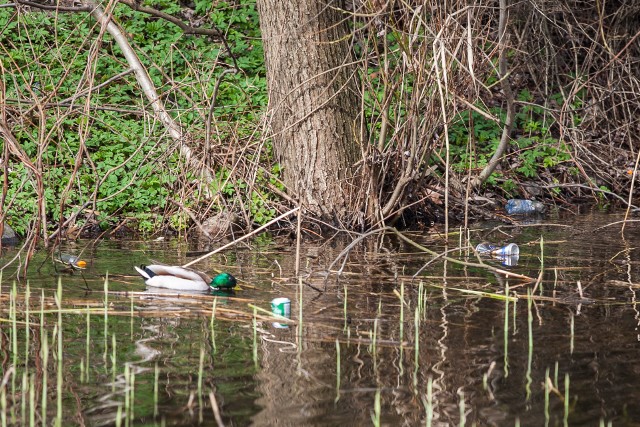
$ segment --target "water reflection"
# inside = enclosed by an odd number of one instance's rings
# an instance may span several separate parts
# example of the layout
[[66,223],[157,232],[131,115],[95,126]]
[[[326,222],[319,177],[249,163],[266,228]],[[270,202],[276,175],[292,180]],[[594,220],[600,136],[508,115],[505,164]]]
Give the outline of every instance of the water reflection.
[[[326,271],[348,242],[336,240],[306,244],[301,255],[304,278],[291,277],[296,256],[286,241],[270,240],[253,249],[237,248],[197,266],[205,272],[223,268],[241,279],[240,290],[230,295],[172,293],[147,289],[131,267],[157,259],[176,265],[187,263],[187,247],[177,242],[106,242],[84,249],[87,270],[62,277],[63,297],[57,297],[58,277],[53,262],[41,256],[42,267],[29,277],[29,292],[22,281],[13,286],[12,270],[4,270],[0,298],[0,357],[3,377],[11,371],[3,387],[7,394],[6,415],[12,424],[20,425],[22,402],[42,417],[42,388],[47,387],[45,417],[52,421],[57,415],[57,393],[61,393],[63,418],[90,425],[111,425],[129,416],[131,425],[176,424],[215,425],[214,407],[227,425],[369,425],[378,392],[381,400],[381,422],[388,425],[423,425],[429,417],[435,425],[459,425],[462,417],[470,425],[559,425],[592,425],[602,419],[620,425],[640,419],[637,360],[640,316],[636,303],[640,280],[640,227],[629,223],[623,236],[601,226],[620,218],[595,214],[568,219],[573,227],[538,222],[521,228],[476,226],[472,240],[496,240],[492,233],[505,234],[520,247],[518,261],[484,259],[486,263],[504,264],[511,271],[540,279],[536,285],[478,268],[440,261],[430,263],[416,279],[412,276],[431,259],[395,237],[366,239],[346,258],[342,276]],[[291,322],[279,322],[270,315],[273,298],[289,298]],[[439,253],[450,251],[436,235],[410,236]],[[448,252],[455,258],[478,262],[471,251]],[[59,365],[64,385],[57,389]],[[42,355],[49,344],[48,361]],[[4,251],[3,260],[14,255]]]

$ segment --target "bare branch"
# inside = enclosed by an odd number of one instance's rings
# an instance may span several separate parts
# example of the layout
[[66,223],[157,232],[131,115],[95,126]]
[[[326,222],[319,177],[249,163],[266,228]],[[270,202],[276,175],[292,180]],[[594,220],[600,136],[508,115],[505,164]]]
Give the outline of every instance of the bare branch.
[[190,135],[185,131],[181,127],[171,116],[167,111],[152,82],[145,68],[132,48],[125,36],[111,19],[98,5],[88,2],[92,7],[91,15],[102,25],[106,27],[106,29],[115,40],[122,51],[130,67],[134,72],[138,83],[149,101],[153,109],[156,116],[164,125],[167,129],[172,139],[180,145],[180,153],[186,161],[197,169],[202,171],[205,179],[205,184],[211,182],[212,178],[211,175],[204,165],[195,157],[193,152],[186,142],[191,140]]
[[193,27],[186,24],[180,19],[159,10],[141,5],[140,3],[133,0],[118,0],[119,3],[124,4],[134,10],[148,14],[162,19],[172,23],[177,26],[186,34],[191,34],[206,35],[214,37],[223,37],[222,33],[219,29],[199,28]]
[[505,96],[506,104],[506,117],[500,141],[493,155],[486,166],[472,183],[475,187],[479,187],[491,174],[499,164],[508,145],[510,138],[515,116],[514,105],[514,96],[508,78],[507,47],[505,41],[506,32],[507,10],[506,0],[500,0],[500,6],[499,27],[498,31],[500,48],[499,61],[500,82]]
[[[156,9],[144,6],[133,0],[118,0],[118,2],[127,6],[134,10],[141,12],[163,19],[177,26],[186,34],[205,35],[218,38],[223,37],[223,33],[219,30],[215,28],[199,28],[188,25],[178,18],[174,16]],[[17,5],[27,6],[39,9],[60,12],[91,12],[93,8],[90,3],[85,5],[69,7],[52,4],[47,4],[23,0],[17,0],[17,2],[8,4],[0,5],[0,7],[14,7]]]
[[60,12],[91,12],[91,5],[75,6],[71,7],[65,6],[61,6],[49,4],[45,4],[23,0],[17,0],[17,4],[27,6],[44,10],[48,10]]

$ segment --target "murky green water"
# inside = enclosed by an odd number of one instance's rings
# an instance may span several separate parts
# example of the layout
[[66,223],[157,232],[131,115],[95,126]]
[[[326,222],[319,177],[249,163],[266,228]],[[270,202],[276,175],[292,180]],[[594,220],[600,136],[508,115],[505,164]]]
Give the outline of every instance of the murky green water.
[[[522,250],[517,266],[495,266],[538,278],[541,266],[540,237],[544,237],[544,274],[531,299],[523,298],[535,287],[474,267],[464,267],[439,260],[428,265],[415,279],[411,276],[432,258],[395,237],[372,236],[354,248],[343,267],[339,281],[333,273],[325,283],[327,268],[349,242],[337,240],[304,243],[301,258],[302,282],[295,277],[295,242],[263,236],[248,246],[239,245],[198,264],[199,270],[227,270],[240,279],[240,289],[231,297],[196,294],[148,293],[132,267],[155,260],[180,266],[206,250],[177,242],[81,242],[62,250],[81,254],[90,264],[83,274],[57,274],[50,259],[40,253],[28,271],[29,293],[24,280],[17,283],[13,294],[15,267],[4,269],[0,299],[1,421],[9,425],[52,424],[58,419],[66,425],[216,425],[216,410],[225,425],[368,425],[378,418],[382,425],[423,425],[431,418],[433,425],[540,425],[598,425],[599,421],[628,426],[640,419],[640,355],[637,296],[640,285],[640,223],[629,223],[623,236],[618,225],[603,227],[623,218],[619,215],[591,213],[575,217],[555,218],[518,228],[484,224],[471,229],[471,241],[517,242]],[[291,324],[284,328],[268,317],[270,300],[281,295],[291,299]],[[459,240],[446,247],[435,233],[409,236],[438,253],[458,246]],[[470,294],[467,290],[505,295],[505,290],[518,301],[493,298],[486,294]],[[15,256],[15,250],[3,248],[2,265]],[[460,250],[448,254],[457,259],[477,260]],[[62,279],[62,298],[57,300],[58,276]],[[109,272],[108,291],[105,298],[105,274]]]

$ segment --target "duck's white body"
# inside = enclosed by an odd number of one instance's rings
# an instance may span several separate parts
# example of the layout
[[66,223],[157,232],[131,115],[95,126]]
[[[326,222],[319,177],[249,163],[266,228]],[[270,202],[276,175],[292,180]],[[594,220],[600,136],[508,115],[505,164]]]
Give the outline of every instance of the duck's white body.
[[176,266],[154,265],[148,265],[146,266],[134,267],[145,280],[146,285],[154,287],[188,291],[206,291],[210,290],[211,278],[201,272]]

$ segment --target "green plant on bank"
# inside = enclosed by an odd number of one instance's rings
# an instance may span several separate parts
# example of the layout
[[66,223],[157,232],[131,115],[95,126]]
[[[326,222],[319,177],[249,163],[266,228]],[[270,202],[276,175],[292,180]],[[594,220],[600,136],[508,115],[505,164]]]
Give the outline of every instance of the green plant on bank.
[[[518,100],[513,129],[513,139],[504,161],[510,167],[494,172],[486,182],[491,185],[499,185],[505,193],[513,195],[517,188],[516,181],[535,177],[547,170],[570,160],[570,154],[567,145],[552,134],[551,129],[555,121],[545,111],[543,107],[532,104],[533,98],[526,88],[518,94]],[[469,169],[478,171],[486,165],[498,146],[502,133],[502,124],[489,120],[479,113],[473,111],[458,114],[449,128],[454,171],[463,172]],[[506,111],[496,107],[488,110],[502,122],[505,118]],[[472,131],[474,145],[470,143],[470,135]],[[469,150],[472,146],[476,150]],[[470,122],[473,128],[469,129]]]
[[275,209],[270,207],[270,202],[276,199],[273,193],[269,191],[269,185],[283,192],[285,188],[277,178],[281,175],[281,166],[276,162],[268,175],[262,168],[257,171],[255,182],[251,185],[243,180],[237,180],[233,181],[229,180],[229,170],[223,169],[218,172],[216,182],[222,186],[222,188],[215,185],[211,188],[213,192],[221,191],[227,198],[232,199],[244,195],[248,197],[246,201],[251,220],[257,224],[265,224],[275,217],[277,213]]
[[[79,225],[90,219],[105,229],[126,219],[141,232],[152,233],[164,227],[183,230],[191,223],[185,213],[167,209],[167,199],[177,194],[178,185],[196,178],[189,175],[177,151],[156,122],[147,120],[138,112],[149,109],[133,76],[129,74],[93,92],[87,105],[83,96],[77,98],[72,106],[45,109],[43,124],[33,110],[20,121],[13,121],[11,130],[34,165],[40,157],[46,215],[52,229],[88,201],[96,200],[89,207],[91,214],[81,214],[75,222]],[[185,35],[174,25],[121,5],[116,6],[113,15],[129,37],[171,114],[193,135],[196,144],[204,141],[205,122],[217,80],[224,70],[237,65],[238,73],[226,74],[218,90],[213,122],[211,144],[222,149],[255,133],[257,118],[266,105],[265,71],[255,1],[215,2],[199,0],[194,3],[193,17],[224,34],[231,52],[221,43],[205,36]],[[17,11],[0,7],[0,43],[3,47],[1,58],[9,112],[45,100],[52,105],[67,100],[89,86],[102,84],[126,69],[120,50],[108,35],[103,37],[101,47],[95,52],[91,51],[100,29],[87,13],[54,14],[33,8]],[[9,186],[4,208],[8,222],[22,235],[33,225],[37,210],[36,180],[31,171],[16,159],[9,158]],[[234,189],[222,193],[233,201],[241,197],[245,206],[250,206],[252,221],[261,224],[272,218],[274,213],[267,201],[276,199],[261,183],[268,180],[259,168],[252,186],[249,178],[241,175],[233,177]],[[186,9],[177,2],[162,0],[152,6],[180,18]],[[270,165],[270,151],[256,152],[261,164]],[[197,210],[199,200],[183,200],[186,207]],[[227,173],[225,165],[220,165],[217,174]],[[278,177],[277,167],[268,175]]]

